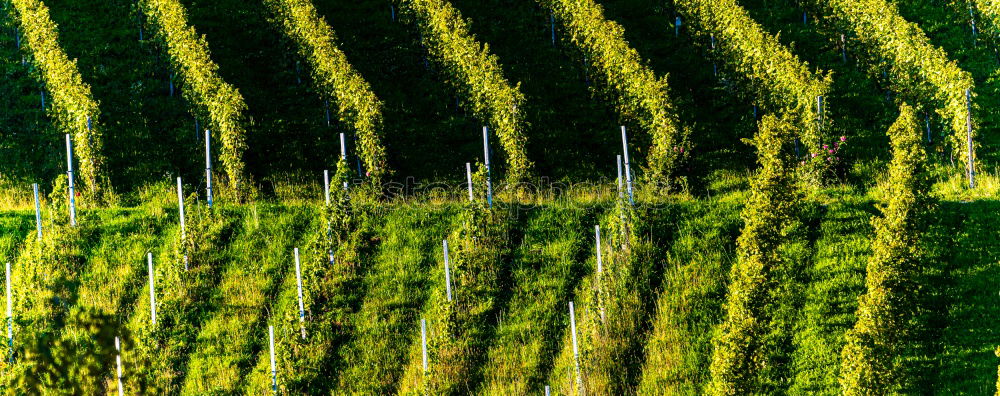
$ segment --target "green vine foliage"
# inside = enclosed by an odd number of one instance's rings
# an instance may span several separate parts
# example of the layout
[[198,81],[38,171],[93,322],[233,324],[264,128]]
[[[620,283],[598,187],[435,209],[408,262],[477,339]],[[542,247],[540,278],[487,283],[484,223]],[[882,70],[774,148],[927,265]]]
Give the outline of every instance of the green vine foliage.
[[855,327],[846,334],[846,344],[841,355],[841,384],[844,395],[890,394],[898,392],[905,376],[897,362],[901,344],[905,341],[906,323],[912,315],[912,291],[918,287],[910,276],[927,254],[921,246],[922,233],[927,227],[926,214],[933,210],[933,202],[929,195],[931,183],[926,164],[926,154],[921,141],[921,128],[914,109],[903,103],[898,120],[888,130],[893,152],[886,194],[889,202],[881,209],[883,217],[873,220],[875,235],[872,247],[872,255],[867,264],[866,293],[860,297]]
[[[1000,396],[1000,366],[998,366],[998,376],[995,396]],[[1000,347],[998,347],[995,352],[996,356],[1000,358]]]
[[[503,280],[508,270],[504,263],[510,256],[511,208],[499,206],[497,202],[489,209],[485,200],[485,188],[477,188],[475,200],[464,204],[456,219],[458,227],[448,236],[453,300],[448,302],[444,288],[434,288],[425,309],[428,330],[427,341],[429,373],[423,375],[420,351],[416,350],[401,380],[400,394],[421,394],[448,395],[467,394],[474,384],[477,368],[481,365],[489,347],[504,290]],[[485,186],[485,166],[478,164],[479,171],[473,174],[473,185]]]
[[469,31],[468,23],[447,0],[400,0],[401,9],[406,11],[415,18],[421,32],[422,42],[431,56],[445,71],[456,88],[464,95],[463,102],[476,116],[484,120],[493,128],[506,154],[508,167],[506,179],[509,186],[525,181],[532,166],[526,154],[525,120],[521,109],[526,99],[520,90],[520,84],[512,86],[504,77],[495,55],[490,54],[488,46],[479,43]]
[[349,124],[358,137],[360,156],[366,167],[372,185],[380,185],[384,177],[389,174],[385,149],[381,141],[381,135],[383,126],[382,103],[372,91],[370,85],[351,65],[343,52],[336,46],[336,37],[332,28],[319,14],[310,0],[265,0],[265,3],[278,18],[287,36],[296,43],[300,55],[307,60],[312,67],[313,80],[323,96],[337,104],[340,120]]
[[539,0],[541,4],[550,9],[570,34],[569,39],[590,61],[618,97],[618,110],[622,116],[637,123],[651,135],[652,143],[646,168],[648,181],[657,185],[670,186],[675,172],[681,162],[689,155],[690,147],[688,140],[689,130],[681,125],[674,106],[669,97],[666,77],[658,79],[650,68],[644,63],[636,50],[630,47],[624,36],[624,29],[618,24],[605,18],[602,6],[591,0]]
[[[904,19],[894,2],[883,0],[810,0],[818,4],[829,19],[844,30],[852,32],[854,37],[868,53],[873,72],[887,71],[889,88],[898,94],[904,100],[923,103],[937,108],[937,113],[949,123],[953,132],[950,139],[955,155],[964,163],[969,159],[966,144],[969,112],[965,94],[966,90],[974,88],[974,82],[971,75],[959,67],[956,61],[950,60],[946,52],[942,49],[933,45],[919,26]],[[975,125],[973,125],[973,139],[975,139]]]
[[197,107],[197,112],[207,114],[210,121],[209,128],[222,144],[220,158],[230,185],[239,201],[247,201],[254,191],[245,170],[243,156],[247,147],[244,114],[247,109],[244,99],[237,89],[224,81],[218,73],[218,66],[212,61],[207,41],[198,35],[193,27],[189,25],[185,9],[178,0],[140,0],[139,5],[156,32],[157,37],[163,42],[174,66],[185,85],[183,92],[186,99]]
[[777,36],[767,33],[736,0],[677,0],[676,4],[678,12],[685,16],[700,34],[703,43],[712,43],[711,39],[714,35],[715,52],[730,65],[734,71],[748,81],[747,88],[764,101],[765,107],[771,107],[776,114],[796,114],[800,139],[809,151],[818,151],[823,141],[821,120],[826,119],[817,110],[817,97],[829,94],[832,77],[811,72],[808,64],[802,61],[787,47],[781,44]]
[[798,211],[797,202],[801,195],[794,186],[794,174],[790,165],[791,159],[787,152],[796,128],[796,116],[776,117],[768,114],[760,123],[760,130],[753,141],[758,150],[760,169],[751,182],[751,194],[742,214],[744,225],[742,233],[738,239],[737,262],[730,271],[731,285],[724,307],[727,314],[713,340],[713,353],[710,367],[711,379],[706,392],[711,395],[742,395],[767,393],[760,374],[770,365],[766,342],[771,329],[771,308],[776,302],[772,291],[778,289],[775,273],[781,265],[780,247]]
[[995,39],[1000,33],[996,30],[1000,25],[1000,0],[971,0],[975,7],[987,22],[987,26],[988,26],[994,29],[992,35]]
[[59,45],[57,27],[51,18],[47,7],[39,0],[10,0],[17,20],[23,33],[25,47],[34,60],[46,89],[51,97],[51,106],[48,110],[55,118],[61,129],[72,136],[74,147],[74,154],[78,161],[77,173],[81,182],[82,191],[89,192],[94,203],[104,203],[110,196],[110,184],[105,169],[105,157],[103,152],[103,138],[98,126],[100,112],[98,103],[94,99],[89,85],[84,83],[75,60],[71,60]]

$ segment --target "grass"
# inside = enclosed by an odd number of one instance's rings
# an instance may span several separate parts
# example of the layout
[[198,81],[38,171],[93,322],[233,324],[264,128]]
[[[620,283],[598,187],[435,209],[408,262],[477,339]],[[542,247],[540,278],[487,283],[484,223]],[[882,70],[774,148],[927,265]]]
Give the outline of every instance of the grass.
[[[575,384],[566,304],[575,301],[584,380],[589,393],[698,394],[706,382],[711,336],[720,318],[745,195],[743,176],[721,174],[710,183],[711,197],[638,207],[631,249],[620,250],[612,224],[620,218],[598,199],[541,202],[539,206],[496,212],[495,217],[470,217],[448,200],[357,205],[358,221],[338,255],[358,264],[329,267],[322,211],[310,200],[207,208],[188,200],[188,242],[181,245],[170,189],[160,186],[144,193],[145,204],[132,208],[83,210],[79,228],[58,226],[62,207],[46,209],[46,240],[36,242],[31,211],[0,213],[0,251],[14,262],[16,334],[70,337],[78,332],[61,321],[75,307],[93,307],[116,315],[123,326],[126,391],[140,393],[209,394],[267,392],[270,382],[266,325],[276,325],[279,382],[285,392],[423,393],[425,384],[447,393],[514,394],[541,392],[545,384],[562,394],[572,394]],[[788,287],[777,291],[775,369],[765,375],[776,387],[794,393],[837,394],[839,357],[844,332],[852,326],[857,296],[863,292],[871,219],[880,192],[837,187],[807,197],[805,216],[783,254],[787,259],[782,278]],[[991,291],[1000,271],[993,217],[1000,205],[982,199],[967,203],[945,200],[939,209],[941,220],[929,240],[936,258],[920,275],[919,305],[906,357],[911,389],[930,389],[936,393],[978,394],[992,391],[996,378],[995,291]],[[307,341],[300,341],[292,248],[301,247],[307,315]],[[156,266],[158,326],[150,327],[144,255],[152,250]],[[441,241],[447,234],[451,243],[454,295],[464,301],[449,306],[444,297]],[[493,241],[464,245],[477,232],[461,226],[471,220],[506,223]],[[419,319],[429,318],[432,361],[427,384],[421,372]],[[593,223],[601,219],[605,272],[599,279],[594,272]],[[14,373],[25,372],[30,362],[16,362]],[[600,308],[606,308],[607,322],[601,325]],[[111,370],[103,375],[113,390]],[[15,337],[19,348],[31,340]],[[490,289],[469,290],[486,283]]]
[[588,226],[596,221],[595,208],[555,207],[547,210],[534,210],[528,213],[522,243],[514,252],[511,264],[514,289],[508,306],[501,315],[494,345],[490,348],[483,370],[484,382],[479,390],[482,394],[501,395],[541,393],[554,356],[560,347],[563,325],[568,315],[565,307],[582,275],[590,271],[595,263],[586,261],[595,246]]
[[840,351],[844,344],[844,333],[853,327],[858,297],[865,291],[865,269],[870,252],[871,218],[875,213],[873,205],[862,196],[844,196],[830,204],[820,220],[819,235],[812,260],[814,264],[806,272],[810,281],[805,291],[802,312],[796,325],[793,339],[795,350],[791,357],[791,364],[795,375],[789,388],[792,393],[829,394],[839,394]]
[[374,266],[365,281],[366,292],[360,309],[354,318],[354,336],[344,347],[342,352],[345,368],[338,376],[338,388],[349,394],[386,394],[394,391],[402,374],[410,346],[419,343],[419,320],[423,306],[434,288],[441,288],[443,276],[443,256],[440,252],[440,241],[453,226],[454,212],[451,208],[414,208],[396,208],[388,214],[383,228],[378,235],[382,241],[372,261]]
[[701,394],[709,378],[712,330],[723,318],[722,304],[728,282],[729,269],[735,259],[735,243],[741,223],[738,205],[728,196],[737,195],[730,193],[705,202],[699,202],[683,215],[679,225],[678,238],[668,251],[662,291],[657,299],[657,309],[652,332],[646,346],[646,359],[643,366],[643,373],[637,392],[645,395],[668,394]]
[[213,308],[200,328],[195,344],[182,370],[185,375],[181,392],[185,394],[198,394],[235,392],[244,386],[245,377],[259,351],[267,349],[266,312],[285,276],[293,273],[291,252],[309,226],[310,212],[308,208],[289,208],[264,204],[241,207],[241,233],[235,236],[229,248],[220,283],[208,299]]

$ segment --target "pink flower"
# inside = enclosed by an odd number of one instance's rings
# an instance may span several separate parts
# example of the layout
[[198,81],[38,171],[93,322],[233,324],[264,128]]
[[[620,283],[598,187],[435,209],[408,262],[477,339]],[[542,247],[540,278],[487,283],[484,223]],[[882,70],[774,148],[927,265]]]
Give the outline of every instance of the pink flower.
[[806,165],[806,161],[801,161],[801,165],[804,165],[802,166]]
[[366,177],[370,177],[370,171],[366,171]]
[[828,162],[832,162],[833,158],[832,157],[828,157],[827,160]]
[[840,160],[839,157],[836,157],[836,160],[839,161]]
[[846,136],[841,136],[840,139],[841,142],[846,142]]
[[814,158],[817,157],[818,154],[817,153],[813,153],[810,155]]
[[827,149],[829,148],[828,145],[824,144],[822,147],[823,149]]
[[832,150],[828,150],[828,153],[833,154],[835,151],[831,149]]

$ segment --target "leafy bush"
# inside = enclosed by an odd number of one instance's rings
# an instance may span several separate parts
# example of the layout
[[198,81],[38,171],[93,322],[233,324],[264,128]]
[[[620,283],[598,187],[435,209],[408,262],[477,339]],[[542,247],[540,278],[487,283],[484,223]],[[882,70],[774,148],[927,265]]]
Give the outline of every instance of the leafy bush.
[[490,54],[488,46],[479,43],[469,31],[468,23],[447,0],[400,0],[400,6],[415,18],[421,33],[422,42],[433,59],[439,63],[450,77],[449,81],[464,95],[464,104],[470,107],[473,113],[494,129],[506,154],[508,167],[506,179],[510,186],[526,180],[532,165],[526,154],[526,136],[524,132],[525,123],[522,109],[525,99],[520,90],[520,85],[512,86],[504,77],[495,55]]
[[250,198],[254,190],[246,174],[243,157],[247,147],[244,114],[247,108],[243,98],[237,89],[223,80],[218,72],[218,66],[211,58],[207,42],[204,37],[199,37],[193,27],[189,25],[184,7],[178,0],[140,0],[139,6],[155,29],[156,35],[164,44],[177,74],[184,83],[183,96],[197,108],[195,114],[206,114],[209,122],[205,125],[222,144],[220,158],[229,182],[240,202]]
[[967,162],[968,153],[965,147],[969,113],[966,102],[966,90],[974,87],[972,76],[965,71],[940,48],[932,45],[929,39],[917,25],[906,20],[901,16],[896,3],[884,0],[810,0],[819,7],[828,19],[841,29],[852,32],[855,40],[861,43],[871,61],[871,68],[875,74],[887,69],[889,87],[905,100],[918,101],[937,108],[938,114],[948,122],[952,131],[950,141],[957,158]]
[[875,236],[872,246],[873,253],[868,262],[866,281],[867,291],[859,300],[856,323],[846,336],[846,344],[841,354],[841,385],[843,393],[848,395],[887,394],[898,391],[904,375],[897,362],[906,331],[907,322],[913,311],[912,291],[917,288],[912,275],[927,254],[921,243],[922,235],[927,227],[926,215],[933,210],[933,203],[929,196],[930,180],[927,170],[926,154],[921,141],[921,127],[913,109],[904,103],[900,108],[900,116],[887,132],[892,142],[893,158],[890,166],[886,196],[889,202],[881,209],[883,216],[873,220]]
[[57,27],[50,17],[48,8],[39,0],[10,0],[23,34],[25,47],[35,61],[40,73],[40,77],[52,97],[50,111],[63,131],[72,136],[75,155],[78,161],[78,174],[84,191],[90,193],[94,202],[101,203],[110,198],[110,184],[105,168],[105,156],[103,152],[103,136],[98,126],[100,112],[98,104],[93,98],[90,86],[83,82],[75,60],[71,60],[59,45]]
[[618,24],[605,18],[603,8],[593,0],[540,0],[569,31],[569,39],[586,57],[593,66],[606,81],[607,86],[617,94],[619,102],[618,108],[623,117],[635,122],[651,135],[653,144],[647,159],[647,179],[654,184],[669,186],[681,161],[689,155],[690,147],[688,140],[689,130],[681,125],[676,111],[669,97],[666,78],[657,79],[654,73],[642,60],[636,50],[630,47],[624,36],[624,29]]
[[742,213],[744,224],[742,233],[738,239],[737,260],[730,273],[730,286],[725,305],[725,317],[713,340],[711,379],[705,392],[714,395],[732,395],[766,393],[760,373],[769,365],[767,337],[771,330],[772,306],[776,303],[773,291],[778,288],[776,273],[781,265],[780,248],[796,213],[799,194],[794,187],[787,151],[797,121],[794,116],[776,117],[768,114],[760,123],[760,130],[752,143],[758,148],[759,171],[751,180],[751,194]]
[[287,36],[297,44],[299,54],[308,61],[312,68],[313,79],[324,98],[331,99],[337,105],[341,121],[347,122],[357,135],[360,148],[360,156],[365,165],[372,184],[377,186],[381,185],[382,178],[389,174],[385,150],[381,138],[383,123],[382,110],[383,104],[373,93],[369,84],[352,66],[341,49],[337,46],[334,32],[324,19],[320,17],[310,0],[266,0],[265,3],[278,18]]
[[808,152],[818,150],[823,143],[820,122],[825,117],[817,110],[817,97],[827,95],[830,90],[831,76],[817,75],[787,47],[781,44],[777,36],[767,33],[761,25],[752,19],[747,11],[734,0],[678,0],[676,4],[678,12],[685,16],[701,32],[702,42],[712,42],[716,50],[731,66],[740,77],[748,81],[747,87],[777,114],[794,114],[800,137]]

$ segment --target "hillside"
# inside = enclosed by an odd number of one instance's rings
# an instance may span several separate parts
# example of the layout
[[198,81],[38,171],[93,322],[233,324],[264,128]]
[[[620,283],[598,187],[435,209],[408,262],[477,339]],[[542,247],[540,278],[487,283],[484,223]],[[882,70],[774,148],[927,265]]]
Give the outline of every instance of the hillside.
[[[1000,228],[1000,141],[997,128],[1000,10],[988,1],[708,0],[357,0],[5,0],[0,17],[0,259],[10,264],[11,339],[4,343],[3,387],[16,394],[387,394],[996,394],[998,387]],[[40,186],[37,224],[32,184]]]

